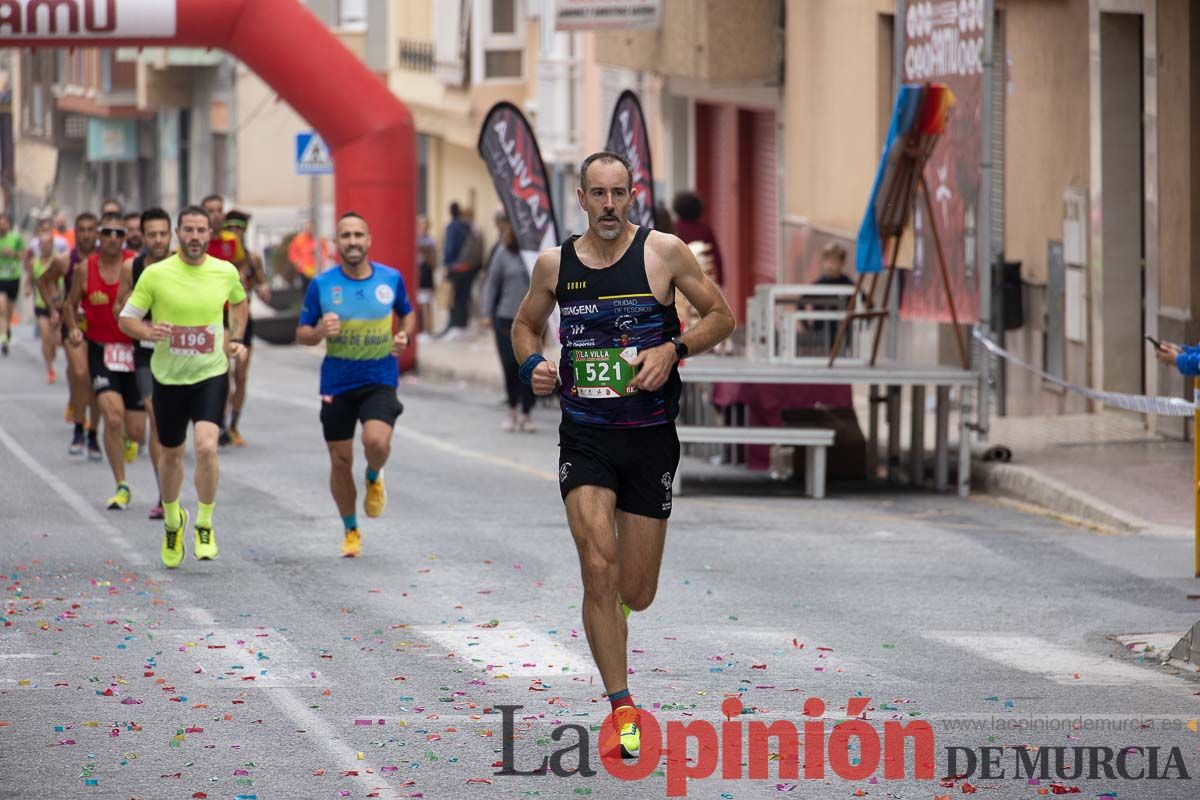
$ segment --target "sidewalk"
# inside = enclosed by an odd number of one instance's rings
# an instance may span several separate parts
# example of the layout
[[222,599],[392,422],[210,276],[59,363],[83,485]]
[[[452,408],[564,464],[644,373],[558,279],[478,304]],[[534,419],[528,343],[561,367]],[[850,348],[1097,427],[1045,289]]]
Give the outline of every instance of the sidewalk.
[[[1141,531],[1173,536],[1193,535],[1192,443],[1151,435],[1143,429],[1140,416],[1110,410],[1102,413],[1047,417],[992,417],[988,443],[1008,446],[1014,455],[1010,463],[975,461],[972,466],[974,487],[989,493],[1010,497],[1086,523],[1121,531]],[[420,377],[431,381],[468,384],[503,393],[503,381],[491,332],[476,332],[455,341],[422,340],[419,351]],[[556,348],[548,348],[546,358],[557,358]],[[866,425],[865,406],[860,412],[860,423]]]
[[1117,411],[1103,413],[1034,418],[992,418],[988,442],[1010,446],[1014,456],[1010,463],[975,463],[976,484],[991,492],[1005,495],[1110,528],[1184,536],[1193,535],[1193,443],[1149,434],[1142,426],[1142,417]]

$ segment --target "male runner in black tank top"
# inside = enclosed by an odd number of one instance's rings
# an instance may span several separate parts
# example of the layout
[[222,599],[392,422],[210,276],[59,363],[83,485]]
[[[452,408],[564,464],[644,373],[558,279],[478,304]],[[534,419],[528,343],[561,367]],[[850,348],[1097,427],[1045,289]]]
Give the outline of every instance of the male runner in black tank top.
[[[145,253],[125,261],[122,272],[117,305],[122,309],[146,267],[164,259],[171,253],[172,232],[170,215],[162,208],[150,208],[140,214],[140,224]],[[151,461],[157,484],[158,480],[158,461],[161,450],[152,405],[153,383],[150,362],[153,351],[153,342],[139,342],[134,347],[136,377],[149,421],[149,441]],[[161,494],[147,516],[151,519],[163,519],[163,513]]]
[[[705,277],[691,251],[677,237],[641,228],[627,221],[634,195],[628,163],[619,155],[602,151],[583,160],[577,197],[590,222],[586,233],[538,255],[527,295],[513,325],[513,345],[522,364],[521,377],[540,395],[550,394],[559,383],[560,369],[541,357],[542,331],[557,303],[561,309],[562,368],[559,485],[578,552],[584,586],[583,619],[588,641],[613,709],[611,724],[602,729],[601,757],[635,757],[640,748],[637,712],[627,687],[627,628],[622,606],[639,611],[647,608],[655,596],[671,505],[671,487],[680,452],[674,425],[680,390],[677,363],[684,355],[704,352],[729,336],[734,327],[733,316],[718,287]],[[681,291],[701,315],[701,322],[681,336],[674,306],[674,291]]]

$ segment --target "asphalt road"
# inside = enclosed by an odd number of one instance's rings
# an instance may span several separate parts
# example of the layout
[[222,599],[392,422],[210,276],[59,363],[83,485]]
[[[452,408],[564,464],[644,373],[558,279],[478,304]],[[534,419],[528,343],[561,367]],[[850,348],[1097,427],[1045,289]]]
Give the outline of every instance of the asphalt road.
[[[243,428],[249,447],[223,451],[216,521],[221,558],[168,572],[157,562],[161,525],[145,518],[155,492],[145,457],[130,469],[135,503],[123,514],[102,509],[112,487],[107,465],[68,456],[64,385],[44,386],[35,345],[23,327],[11,357],[0,362],[0,567],[5,603],[0,612],[0,798],[664,797],[667,755],[648,778],[625,782],[607,774],[595,751],[606,707],[582,632],[578,568],[556,488],[556,414],[539,408],[535,435],[501,433],[498,400],[492,393],[407,380],[387,478],[391,500],[384,518],[364,521],[364,557],[339,559],[340,522],[327,489],[327,460],[317,419],[317,352],[258,345]],[[723,751],[714,777],[685,784],[690,797],[941,797],[975,789],[983,797],[1022,798],[1072,792],[1128,798],[1196,798],[1193,778],[1200,772],[1199,681],[1106,637],[1117,634],[1183,631],[1200,617],[1188,540],[1096,534],[980,498],[873,492],[806,501],[754,480],[702,484],[677,500],[657,601],[630,621],[631,689],[661,724],[709,722],[729,746],[741,739],[720,729],[722,700],[740,697],[746,722],[821,722],[830,750],[824,778],[799,778],[746,779],[748,746]],[[852,699],[864,705],[869,739],[891,741],[885,723],[929,723],[937,778],[949,769],[947,748],[991,748],[1004,778],[975,774],[950,784],[915,778],[911,743],[903,779],[846,779],[839,774],[873,762],[871,744],[834,745]],[[1055,754],[1103,757],[1102,748],[1157,747],[1158,780],[1053,776]],[[514,768],[532,771],[545,755],[577,743],[581,729],[561,726],[582,725],[594,776],[498,776],[505,731],[501,705],[514,705]],[[1021,757],[1046,754],[1048,779],[1014,778]],[[685,750],[674,740],[674,775],[717,751]],[[1127,774],[1150,768],[1146,749],[1128,754]],[[825,714],[804,717],[808,698],[824,700]]]

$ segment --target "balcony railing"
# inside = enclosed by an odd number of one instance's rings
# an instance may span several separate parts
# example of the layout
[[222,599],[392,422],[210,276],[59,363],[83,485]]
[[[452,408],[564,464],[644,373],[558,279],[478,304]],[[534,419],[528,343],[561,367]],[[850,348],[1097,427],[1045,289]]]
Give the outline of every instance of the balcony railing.
[[431,41],[400,39],[398,51],[398,64],[400,68],[415,72],[432,73],[434,65],[434,43]]

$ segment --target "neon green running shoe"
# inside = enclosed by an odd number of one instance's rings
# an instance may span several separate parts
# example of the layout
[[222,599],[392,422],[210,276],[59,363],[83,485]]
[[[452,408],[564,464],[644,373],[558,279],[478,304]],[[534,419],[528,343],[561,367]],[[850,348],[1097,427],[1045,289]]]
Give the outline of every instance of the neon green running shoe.
[[218,549],[214,532],[211,526],[207,527],[203,527],[198,524],[194,528],[194,557],[198,560],[212,560],[216,558],[218,554]]
[[131,490],[127,483],[123,482],[118,484],[116,493],[107,500],[107,510],[125,510],[131,501]]
[[187,510],[180,508],[181,520],[180,526],[174,530],[165,528],[164,537],[161,548],[161,557],[163,565],[169,569],[174,569],[180,566],[185,556],[184,538],[189,519]]

